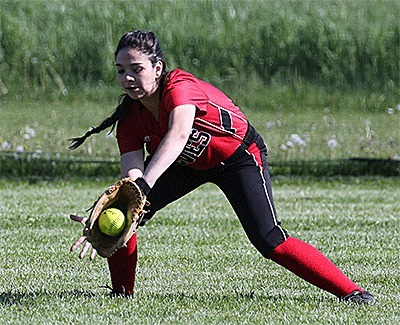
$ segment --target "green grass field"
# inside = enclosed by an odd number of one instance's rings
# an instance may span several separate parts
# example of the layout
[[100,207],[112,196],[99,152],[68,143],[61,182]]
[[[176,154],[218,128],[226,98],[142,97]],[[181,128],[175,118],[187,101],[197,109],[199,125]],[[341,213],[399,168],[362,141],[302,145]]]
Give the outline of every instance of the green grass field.
[[134,300],[108,297],[107,290],[100,287],[110,283],[106,260],[99,258],[92,262],[88,260],[80,261],[75,253],[69,253],[70,244],[81,234],[81,227],[68,219],[69,212],[85,215],[85,209],[113,179],[37,182],[0,180],[0,218],[2,222],[0,229],[0,324],[42,324],[277,324],[400,324],[399,265],[398,250],[400,207],[398,203],[400,183],[398,178],[295,179],[274,178],[273,183],[278,213],[284,225],[291,234],[316,246],[332,260],[354,281],[374,293],[378,301],[377,305],[368,307],[338,303],[336,298],[306,283],[270,261],[263,259],[249,243],[232,210],[216,187],[207,185],[163,210],[145,228],[140,228],[139,239],[140,258]]
[[259,84],[280,81],[288,81],[294,83],[305,81],[326,85],[382,88],[399,87],[399,31],[400,3],[396,0],[304,0],[300,1],[252,0],[250,6],[247,0],[166,0],[107,1],[85,0],[18,0],[1,0],[0,5],[0,93],[10,97],[39,98],[57,91],[61,96],[70,94],[71,89],[80,89],[107,84],[114,78],[113,54],[119,37],[126,31],[134,29],[146,29],[155,31],[159,36],[169,69],[177,66],[191,71],[224,89],[234,89],[247,83],[250,75]]
[[[238,104],[244,110],[250,121],[263,136],[269,148],[270,161],[329,159],[359,157],[393,159],[400,160],[400,100],[393,97],[389,102],[382,103],[378,93],[370,93],[363,91],[342,92],[331,87],[330,91],[304,85],[297,92],[283,85],[279,87],[266,87],[259,91],[254,90],[247,95],[264,96],[269,103],[263,107],[248,106],[240,100]],[[81,94],[69,100],[54,101],[38,100],[1,100],[2,117],[0,121],[0,149],[16,152],[31,152],[39,155],[47,154],[85,158],[119,159],[115,136],[107,136],[107,131],[91,137],[82,147],[75,151],[67,151],[68,139],[84,134],[91,126],[100,124],[102,120],[112,113],[116,105],[119,92],[116,86],[114,92],[98,101],[89,101]],[[302,141],[293,139],[293,134],[297,134]],[[232,98],[237,98],[237,93],[231,93]]]

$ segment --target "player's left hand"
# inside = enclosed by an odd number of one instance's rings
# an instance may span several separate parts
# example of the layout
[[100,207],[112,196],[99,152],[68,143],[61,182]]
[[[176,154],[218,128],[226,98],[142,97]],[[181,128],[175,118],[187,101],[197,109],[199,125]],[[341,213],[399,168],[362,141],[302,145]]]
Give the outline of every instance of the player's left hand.
[[[97,253],[96,249],[94,249],[90,243],[86,241],[87,236],[82,236],[77,239],[75,243],[71,246],[70,251],[75,251],[80,245],[84,243],[84,244],[80,253],[79,256],[80,259],[83,259],[89,249],[91,248],[90,259],[90,261],[94,259]],[[78,216],[74,215],[70,215],[70,219],[76,222],[78,222],[85,226],[88,219],[88,218]]]

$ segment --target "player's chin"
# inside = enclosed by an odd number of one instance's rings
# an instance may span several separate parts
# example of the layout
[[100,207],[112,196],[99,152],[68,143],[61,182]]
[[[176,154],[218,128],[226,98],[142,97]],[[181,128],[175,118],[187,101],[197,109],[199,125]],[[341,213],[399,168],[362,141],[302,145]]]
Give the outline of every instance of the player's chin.
[[126,92],[128,95],[130,97],[135,100],[142,99],[145,95],[146,94],[140,91],[132,91],[126,90]]

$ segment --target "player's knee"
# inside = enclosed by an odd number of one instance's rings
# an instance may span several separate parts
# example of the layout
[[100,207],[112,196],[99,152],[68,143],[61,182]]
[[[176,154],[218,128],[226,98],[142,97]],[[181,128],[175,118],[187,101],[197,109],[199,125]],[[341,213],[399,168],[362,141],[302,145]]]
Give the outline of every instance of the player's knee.
[[289,234],[284,229],[279,226],[275,226],[272,230],[266,233],[260,233],[259,235],[252,238],[250,237],[251,242],[255,247],[265,258],[269,258],[270,253],[278,246],[285,241]]

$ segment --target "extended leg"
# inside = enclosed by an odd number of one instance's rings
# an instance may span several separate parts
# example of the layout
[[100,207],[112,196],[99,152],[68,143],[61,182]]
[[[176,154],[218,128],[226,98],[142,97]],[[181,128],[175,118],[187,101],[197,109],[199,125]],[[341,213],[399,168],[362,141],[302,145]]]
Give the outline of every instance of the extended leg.
[[285,242],[281,244],[270,254],[269,258],[275,262],[283,266],[306,281],[339,297],[345,296],[356,290],[364,291],[360,288],[348,278],[326,257],[318,250],[311,245],[293,237],[289,237]]
[[[353,293],[358,293],[354,298],[367,304],[375,302],[374,298],[359,287],[348,278],[326,257],[314,247],[298,239],[291,237],[281,228],[276,216],[270,183],[268,167],[264,159],[259,159],[254,155],[249,155],[249,159],[241,159],[242,166],[232,166],[226,174],[217,179],[218,184],[224,192],[236,212],[249,239],[262,255],[276,262],[310,283],[339,297],[349,297],[349,301],[353,297]],[[362,294],[365,295],[359,299]]]
[[108,258],[108,264],[110,272],[113,290],[112,289],[112,294],[129,296],[133,295],[134,291],[134,287],[137,261],[138,257],[137,240],[137,236],[135,233],[128,242],[126,247],[124,247],[116,251],[113,255]]

